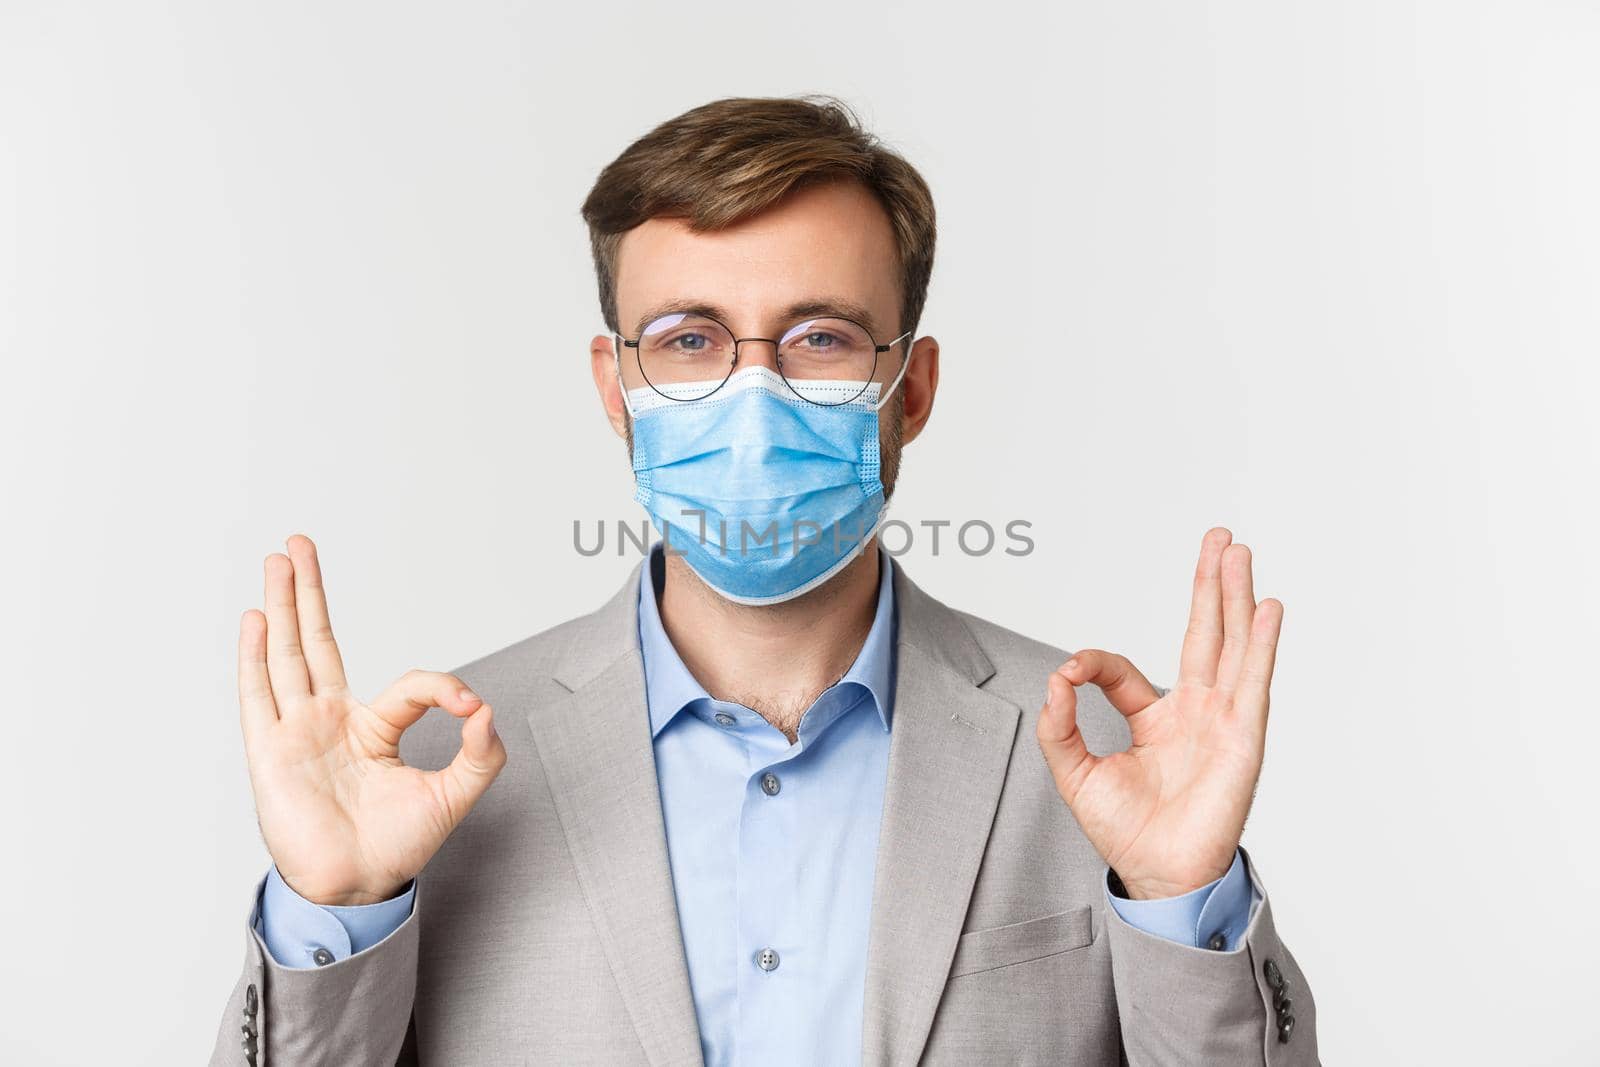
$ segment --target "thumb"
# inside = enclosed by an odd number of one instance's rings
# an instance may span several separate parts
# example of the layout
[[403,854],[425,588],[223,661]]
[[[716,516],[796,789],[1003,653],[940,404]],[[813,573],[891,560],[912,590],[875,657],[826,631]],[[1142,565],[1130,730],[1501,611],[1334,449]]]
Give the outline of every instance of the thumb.
[[1073,685],[1059,669],[1048,676],[1046,698],[1039,717],[1036,735],[1042,752],[1062,797],[1070,804],[1083,780],[1099,758],[1089,752],[1076,721],[1076,693]]
[[507,761],[506,749],[493,725],[491,704],[484,703],[466,718],[462,728],[462,745],[450,764],[440,771],[451,799],[451,813],[457,825],[461,821],[487,790]]

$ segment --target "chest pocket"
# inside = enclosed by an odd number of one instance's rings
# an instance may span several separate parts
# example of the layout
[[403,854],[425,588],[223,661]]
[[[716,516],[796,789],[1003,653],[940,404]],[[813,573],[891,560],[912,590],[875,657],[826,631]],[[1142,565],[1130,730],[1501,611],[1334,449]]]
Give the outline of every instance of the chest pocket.
[[1002,926],[969,931],[959,938],[949,977],[955,977],[1046,957],[1086,946],[1094,941],[1094,914],[1089,904],[1056,913]]

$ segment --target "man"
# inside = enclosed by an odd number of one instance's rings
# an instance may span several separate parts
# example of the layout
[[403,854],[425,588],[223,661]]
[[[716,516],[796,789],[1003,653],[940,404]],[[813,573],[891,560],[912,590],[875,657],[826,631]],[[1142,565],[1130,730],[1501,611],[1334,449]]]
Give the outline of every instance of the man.
[[932,266],[935,214],[925,182],[829,98],[736,99],[708,103],[658,127],[604,169],[585,205],[608,329],[589,346],[598,398],[633,460],[637,493],[664,540],[600,609],[445,673],[411,671],[367,706],[348,691],[313,543],[297,534],[265,561],[265,612],[245,611],[238,645],[242,727],[261,829],[273,859],[248,918],[245,966],[223,1015],[212,1062],[269,1064],[1316,1063],[1314,1008],[1304,976],[1276,934],[1264,887],[1238,843],[1260,769],[1281,604],[1253,598],[1249,551],[1220,527],[1203,537],[1176,686],[1158,690],[1126,658],[1098,649],[1069,654],[945,606],[917,587],[876,539],[904,447],[927,426],[938,383],[938,342],[914,336]]

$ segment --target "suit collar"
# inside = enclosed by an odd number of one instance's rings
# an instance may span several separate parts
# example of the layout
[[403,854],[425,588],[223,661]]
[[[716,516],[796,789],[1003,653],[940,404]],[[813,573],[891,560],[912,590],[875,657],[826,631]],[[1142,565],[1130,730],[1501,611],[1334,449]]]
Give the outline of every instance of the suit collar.
[[638,654],[637,593],[642,562],[636,563],[619,589],[595,611],[577,620],[557,657],[552,676],[566,689],[575,692],[585,687],[621,657],[630,652]]
[[[892,565],[893,597],[896,609],[895,642],[896,652],[911,644],[926,656],[976,687],[993,675],[995,668],[957,613],[929,595],[911,580],[900,563],[885,551],[882,557]],[[639,591],[647,557],[635,565],[619,588],[601,607],[580,621],[558,657],[553,675],[569,692],[581,688],[627,651],[639,652]]]
[[931,661],[973,686],[981,685],[995,674],[995,668],[958,614],[916,585],[896,560],[894,567],[895,596],[899,614],[898,647],[913,646]]

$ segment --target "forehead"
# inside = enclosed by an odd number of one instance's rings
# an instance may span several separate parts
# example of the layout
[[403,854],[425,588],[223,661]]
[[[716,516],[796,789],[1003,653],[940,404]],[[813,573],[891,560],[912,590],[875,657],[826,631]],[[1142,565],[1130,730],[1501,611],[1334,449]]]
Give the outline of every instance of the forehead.
[[792,303],[831,297],[850,300],[870,308],[881,323],[893,327],[899,304],[897,254],[888,213],[869,190],[855,182],[832,182],[795,191],[768,210],[723,230],[694,233],[683,218],[655,217],[627,232],[620,243],[616,276],[618,311],[622,330],[632,330],[635,319],[647,309],[672,300],[695,299],[721,304],[742,322],[728,324],[736,329],[754,328],[753,316],[767,316]]

